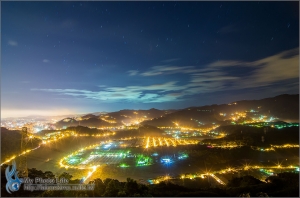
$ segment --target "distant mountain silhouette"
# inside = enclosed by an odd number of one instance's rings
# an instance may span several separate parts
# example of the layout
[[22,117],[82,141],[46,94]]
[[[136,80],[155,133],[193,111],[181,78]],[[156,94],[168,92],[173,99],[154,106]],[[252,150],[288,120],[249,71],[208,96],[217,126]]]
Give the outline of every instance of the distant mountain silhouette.
[[58,128],[68,127],[82,125],[80,126],[95,127],[104,127],[113,126],[109,123],[104,121],[97,116],[91,115],[93,116],[88,116],[92,114],[88,114],[88,115],[82,117],[82,120],[77,120],[73,118],[66,118],[58,122],[54,125]]
[[223,104],[217,105],[217,104],[195,107],[191,107],[179,110],[159,110],[154,108],[147,110],[132,110],[126,109],[115,112],[106,113],[94,115],[95,114],[89,114],[76,118],[66,118],[56,123],[56,126],[60,128],[65,127],[82,125],[80,126],[97,127],[120,126],[126,123],[131,123],[135,121],[141,125],[164,126],[175,126],[175,124],[193,127],[196,127],[200,125],[211,126],[213,123],[223,125],[231,124],[227,121],[219,114],[222,113],[231,114],[231,113],[248,111],[252,110],[259,111],[259,114],[276,117],[280,120],[288,122],[299,122],[299,94],[292,95],[284,94],[275,97],[258,100],[248,100],[236,101],[229,104]]
[[116,112],[112,112],[104,114],[100,114],[96,115],[92,114],[88,114],[81,117],[71,118],[72,117],[65,118],[59,121],[54,125],[58,128],[60,128],[74,126],[78,126],[78,125],[90,127],[109,127],[120,126],[124,124],[125,123],[135,123],[135,121],[139,123],[141,121],[147,119],[151,119],[165,115],[177,111],[175,110],[160,110],[152,108],[153,109],[145,110],[121,110]]
[[83,119],[98,118],[98,116],[92,114],[88,114],[81,117]]

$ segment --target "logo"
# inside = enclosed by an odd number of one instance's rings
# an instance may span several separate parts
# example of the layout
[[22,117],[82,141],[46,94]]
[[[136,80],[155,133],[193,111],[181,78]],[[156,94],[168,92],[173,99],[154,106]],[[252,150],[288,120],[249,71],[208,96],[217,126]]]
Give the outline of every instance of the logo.
[[[21,186],[22,182],[23,184],[23,180],[22,178],[18,178],[18,171],[16,171],[16,162],[14,161],[12,161],[12,168],[10,172],[9,168],[10,170],[10,166],[7,167],[5,171],[5,175],[7,180],[6,189],[8,193],[14,192],[19,190]],[[14,179],[11,177],[14,176]]]

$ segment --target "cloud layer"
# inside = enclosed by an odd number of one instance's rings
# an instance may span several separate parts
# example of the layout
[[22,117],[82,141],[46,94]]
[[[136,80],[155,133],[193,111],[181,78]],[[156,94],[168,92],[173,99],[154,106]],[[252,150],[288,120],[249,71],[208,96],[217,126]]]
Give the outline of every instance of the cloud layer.
[[191,96],[203,93],[231,90],[236,90],[248,88],[265,87],[283,82],[285,82],[280,89],[288,89],[289,85],[299,86],[299,48],[295,48],[275,55],[251,62],[235,60],[220,60],[201,67],[190,66],[161,65],[152,67],[148,70],[140,72],[136,70],[131,70],[127,72],[129,78],[135,78],[141,80],[160,76],[164,79],[172,79],[175,73],[188,77],[188,80],[182,80],[178,77],[173,80],[167,80],[161,84],[152,84],[145,86],[122,86],[118,87],[100,86],[98,91],[71,89],[30,89],[33,91],[41,91],[57,93],[57,94],[90,99],[111,102],[121,101],[146,103],[165,102],[184,100],[186,96]]

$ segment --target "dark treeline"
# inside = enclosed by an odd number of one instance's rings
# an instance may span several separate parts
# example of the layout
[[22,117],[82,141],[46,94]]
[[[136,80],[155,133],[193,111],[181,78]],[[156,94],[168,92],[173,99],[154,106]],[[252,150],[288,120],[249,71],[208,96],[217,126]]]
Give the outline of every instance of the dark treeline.
[[[1,167],[1,196],[8,197],[103,197],[130,197],[134,196],[143,197],[164,197],[187,196],[191,196],[198,197],[202,196],[213,197],[235,197],[244,195],[257,196],[270,196],[279,197],[283,196],[288,197],[299,197],[299,174],[286,172],[284,173],[280,173],[276,176],[271,176],[266,179],[265,183],[251,176],[236,177],[231,179],[226,186],[219,186],[215,187],[206,182],[197,179],[193,180],[186,179],[181,181],[186,185],[181,185],[170,180],[165,182],[160,182],[159,184],[147,185],[139,183],[131,178],[127,178],[127,181],[123,182],[109,178],[102,180],[98,178],[88,183],[95,183],[95,187],[93,191],[30,191],[24,191],[22,185],[20,190],[9,194],[6,190],[6,185],[5,170],[7,166],[5,165]],[[43,172],[34,168],[29,169],[29,177],[32,178],[38,177],[43,178],[55,178],[55,175],[49,171]],[[69,179],[69,184],[79,184],[80,180],[76,179],[72,179],[72,175],[65,172],[57,177]]]

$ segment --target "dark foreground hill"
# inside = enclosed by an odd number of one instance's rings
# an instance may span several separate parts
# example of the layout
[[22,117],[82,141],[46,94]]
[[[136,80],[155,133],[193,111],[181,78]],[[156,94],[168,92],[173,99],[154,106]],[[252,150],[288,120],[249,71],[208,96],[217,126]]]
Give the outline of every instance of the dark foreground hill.
[[[17,130],[9,130],[3,127],[1,127],[1,162],[6,161],[6,160],[14,155],[22,153],[21,152],[21,140],[22,136],[21,131]],[[36,138],[31,138],[33,139],[28,139],[28,142],[26,146],[26,149],[31,149],[37,147],[41,142],[41,140]]]

